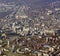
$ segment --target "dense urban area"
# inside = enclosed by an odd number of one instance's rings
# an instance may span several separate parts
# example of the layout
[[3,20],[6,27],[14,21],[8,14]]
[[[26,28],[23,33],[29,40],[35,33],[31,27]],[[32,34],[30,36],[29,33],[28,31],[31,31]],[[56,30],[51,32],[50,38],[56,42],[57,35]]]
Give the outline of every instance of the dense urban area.
[[54,1],[50,0],[48,1],[46,0],[47,1],[43,0],[17,0],[19,1],[15,0],[11,1],[13,0],[0,0],[0,56],[60,56],[60,1],[58,0],[52,0]]

